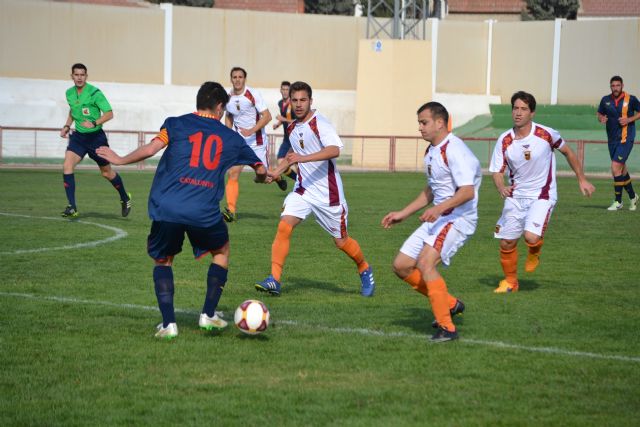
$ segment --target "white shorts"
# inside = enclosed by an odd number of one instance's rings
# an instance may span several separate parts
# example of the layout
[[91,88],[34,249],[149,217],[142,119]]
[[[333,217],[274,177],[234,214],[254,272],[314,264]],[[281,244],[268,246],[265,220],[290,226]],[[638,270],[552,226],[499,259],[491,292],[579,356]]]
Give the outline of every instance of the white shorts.
[[269,168],[267,152],[267,144],[262,144],[264,145],[250,145],[250,146],[256,155],[264,165],[267,170]]
[[513,240],[518,239],[526,230],[541,237],[543,237],[556,202],[550,200],[536,199],[512,198],[510,197],[505,199],[504,207],[501,216],[496,225],[494,238]]
[[417,260],[425,245],[429,245],[439,252],[442,263],[447,266],[450,265],[451,259],[455,254],[464,244],[470,236],[462,233],[454,227],[454,222],[450,219],[445,217],[441,217],[433,223],[425,222],[405,241],[400,250],[400,252],[416,260]]
[[347,227],[348,207],[346,203],[338,206],[321,206],[310,203],[299,194],[292,191],[285,199],[281,216],[293,216],[304,220],[310,213],[314,214],[316,221],[323,229],[336,238],[342,238],[347,237]]

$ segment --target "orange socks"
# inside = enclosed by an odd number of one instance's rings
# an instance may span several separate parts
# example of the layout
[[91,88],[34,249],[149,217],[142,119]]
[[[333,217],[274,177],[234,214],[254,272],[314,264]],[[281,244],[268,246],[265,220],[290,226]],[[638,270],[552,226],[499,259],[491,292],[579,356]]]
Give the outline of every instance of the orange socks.
[[280,221],[274,241],[272,245],[272,260],[271,275],[278,281],[280,281],[284,264],[288,254],[290,245],[290,238],[292,233],[293,227],[284,221]]
[[533,244],[526,243],[528,247],[528,253],[527,258],[525,262],[525,272],[534,272],[539,264],[539,259],[541,250],[543,243],[543,239],[540,239],[537,243]]
[[514,285],[518,285],[517,273],[517,269],[518,255],[517,248],[507,251],[500,249],[500,260],[505,277],[506,281]]
[[[423,279],[420,271],[416,267],[410,275],[402,279],[418,292],[428,297],[428,292],[427,285]],[[449,309],[453,309],[457,302],[457,298],[447,293],[447,301]]]
[[239,184],[237,179],[233,179],[229,178],[226,185],[225,194],[226,192],[227,205],[229,209],[232,213],[236,213],[236,207],[237,201],[239,194]]
[[451,332],[456,330],[455,326],[452,321],[448,301],[448,297],[449,297],[445,281],[441,276],[438,279],[427,282],[428,295],[435,319],[440,326]]
[[358,242],[350,237],[347,237],[345,244],[341,247],[338,248],[345,253],[357,264],[358,272],[361,273],[366,270],[370,265],[365,261],[364,256],[358,243]]
[[539,256],[543,243],[543,239],[541,239],[535,244],[529,244],[528,242],[524,242],[527,244],[529,254],[533,255],[537,255]]

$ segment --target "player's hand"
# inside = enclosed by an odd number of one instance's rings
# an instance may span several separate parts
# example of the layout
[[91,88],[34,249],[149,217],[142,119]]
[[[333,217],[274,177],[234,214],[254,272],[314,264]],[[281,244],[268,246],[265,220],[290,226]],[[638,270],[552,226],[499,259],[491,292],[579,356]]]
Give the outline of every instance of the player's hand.
[[590,183],[589,181],[585,180],[580,182],[579,183],[580,189],[583,195],[589,197],[595,192],[595,186]]
[[599,122],[603,124],[606,124],[608,120],[608,117],[605,115],[603,115],[599,114],[598,117]]
[[511,185],[513,186],[505,186],[497,190],[503,199],[508,197],[512,197],[514,189],[515,189],[515,185]]
[[60,137],[64,138],[68,138],[68,137],[70,133],[70,127],[66,126],[62,128],[60,132]]
[[440,217],[442,213],[440,208],[438,206],[434,206],[425,210],[423,214],[418,218],[422,222],[434,222]]
[[98,127],[91,122],[91,121],[86,120],[81,123],[81,124],[84,128],[88,128],[89,129],[91,128]]
[[265,180],[265,183],[269,184],[276,180],[279,176],[279,174],[275,174],[274,171],[268,171],[267,174],[267,176]]
[[253,132],[249,129],[242,128],[238,127],[238,131],[242,136],[247,137],[251,136],[254,132]]
[[290,152],[285,156],[286,161],[290,164],[303,162],[304,156],[294,152]]
[[109,147],[103,146],[96,148],[96,153],[101,157],[113,164],[116,165],[122,164],[121,163],[122,158],[119,156],[112,150]]
[[381,224],[383,228],[388,229],[392,227],[395,224],[399,223],[405,219],[405,217],[399,212],[390,212],[382,219]]
[[624,117],[620,117],[618,120],[620,126],[626,126],[631,121],[628,118]]

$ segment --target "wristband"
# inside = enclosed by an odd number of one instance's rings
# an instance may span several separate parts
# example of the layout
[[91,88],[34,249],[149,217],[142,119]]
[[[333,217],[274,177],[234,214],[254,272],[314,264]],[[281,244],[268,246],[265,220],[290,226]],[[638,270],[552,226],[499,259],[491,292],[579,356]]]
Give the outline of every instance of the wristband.
[[92,123],[94,127],[97,127],[98,126],[95,120],[90,122]]
[[65,128],[70,129],[70,126],[69,125],[65,125],[64,124],[63,129]]

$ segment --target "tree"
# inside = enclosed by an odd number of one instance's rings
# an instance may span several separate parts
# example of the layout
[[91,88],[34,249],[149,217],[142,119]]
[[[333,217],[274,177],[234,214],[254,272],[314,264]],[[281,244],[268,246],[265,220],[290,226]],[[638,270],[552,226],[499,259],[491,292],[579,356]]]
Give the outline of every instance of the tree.
[[353,0],[305,0],[305,13],[315,14],[338,15],[344,15],[353,16],[355,5]]
[[564,18],[574,20],[577,18],[577,13],[580,5],[578,0],[526,0],[526,10],[523,10],[522,16],[523,20],[552,20],[556,18]]

